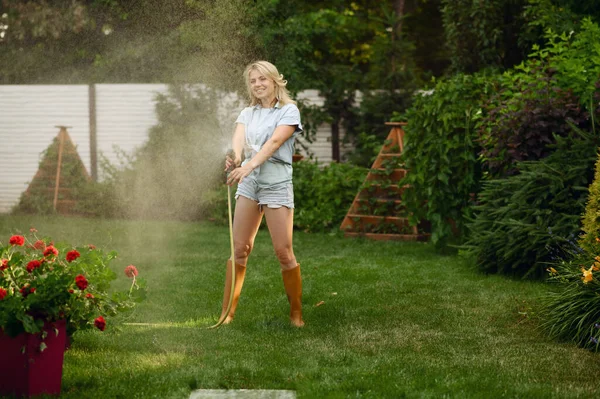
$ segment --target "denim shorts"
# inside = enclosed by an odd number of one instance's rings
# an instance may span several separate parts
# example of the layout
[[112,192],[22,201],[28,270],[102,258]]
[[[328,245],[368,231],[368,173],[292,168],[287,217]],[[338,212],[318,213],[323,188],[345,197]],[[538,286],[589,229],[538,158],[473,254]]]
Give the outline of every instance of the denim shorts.
[[240,195],[258,203],[259,207],[266,206],[269,208],[279,208],[284,206],[290,209],[294,209],[294,202],[293,183],[282,183],[263,186],[258,184],[257,179],[250,175],[243,179],[242,183],[238,184],[237,190],[235,196],[236,200]]

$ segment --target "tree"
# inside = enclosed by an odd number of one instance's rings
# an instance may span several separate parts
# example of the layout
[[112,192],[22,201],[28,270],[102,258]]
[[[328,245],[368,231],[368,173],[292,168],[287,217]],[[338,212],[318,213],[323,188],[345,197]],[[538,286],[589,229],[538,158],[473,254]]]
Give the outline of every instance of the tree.
[[232,65],[243,64],[251,58],[247,53],[255,47],[247,44],[245,19],[249,2],[241,0],[199,0],[195,1],[175,0],[166,2],[161,0],[61,0],[50,2],[46,0],[32,0],[25,3],[17,0],[2,0],[0,8],[0,82],[7,84],[30,83],[155,82],[231,82]]

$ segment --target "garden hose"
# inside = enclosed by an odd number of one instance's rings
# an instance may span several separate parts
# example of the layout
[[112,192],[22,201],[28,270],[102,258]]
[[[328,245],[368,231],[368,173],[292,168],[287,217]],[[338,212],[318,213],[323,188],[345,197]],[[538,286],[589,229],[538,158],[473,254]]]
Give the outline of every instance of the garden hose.
[[223,324],[227,317],[231,309],[232,304],[234,295],[236,275],[235,270],[234,245],[233,238],[232,218],[231,203],[231,190],[230,185],[227,185],[227,193],[228,211],[229,231],[231,251],[231,255],[230,260],[232,270],[231,271],[231,285],[230,296],[227,307],[226,311],[216,324],[208,328],[210,329],[217,328]]

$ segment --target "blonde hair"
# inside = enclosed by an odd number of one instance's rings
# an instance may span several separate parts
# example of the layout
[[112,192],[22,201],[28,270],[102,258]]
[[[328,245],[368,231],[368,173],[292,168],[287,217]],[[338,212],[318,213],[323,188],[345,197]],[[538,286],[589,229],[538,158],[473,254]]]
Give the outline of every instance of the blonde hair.
[[275,95],[276,99],[280,104],[281,106],[292,103],[293,104],[297,103],[291,99],[289,92],[286,87],[287,83],[274,65],[267,61],[255,61],[247,66],[244,72],[244,76],[250,100],[250,107],[261,103],[260,101],[253,93],[250,82],[249,75],[252,70],[256,70],[258,71],[267,78],[272,80],[275,84]]

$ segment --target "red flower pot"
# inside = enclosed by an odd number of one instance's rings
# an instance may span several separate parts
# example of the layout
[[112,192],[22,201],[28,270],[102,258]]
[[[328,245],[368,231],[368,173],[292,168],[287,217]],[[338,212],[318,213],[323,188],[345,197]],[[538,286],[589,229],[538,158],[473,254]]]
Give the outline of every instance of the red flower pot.
[[[48,323],[44,326],[47,336],[43,341],[47,347],[44,351],[40,351],[40,346],[42,342],[41,333],[35,334],[25,333],[13,338],[6,335],[0,329],[0,352],[2,360],[0,364],[0,395],[32,396],[43,394],[56,395],[60,394],[64,355],[66,340],[66,322],[62,320],[54,323]],[[59,331],[57,336],[55,332],[55,327]]]

